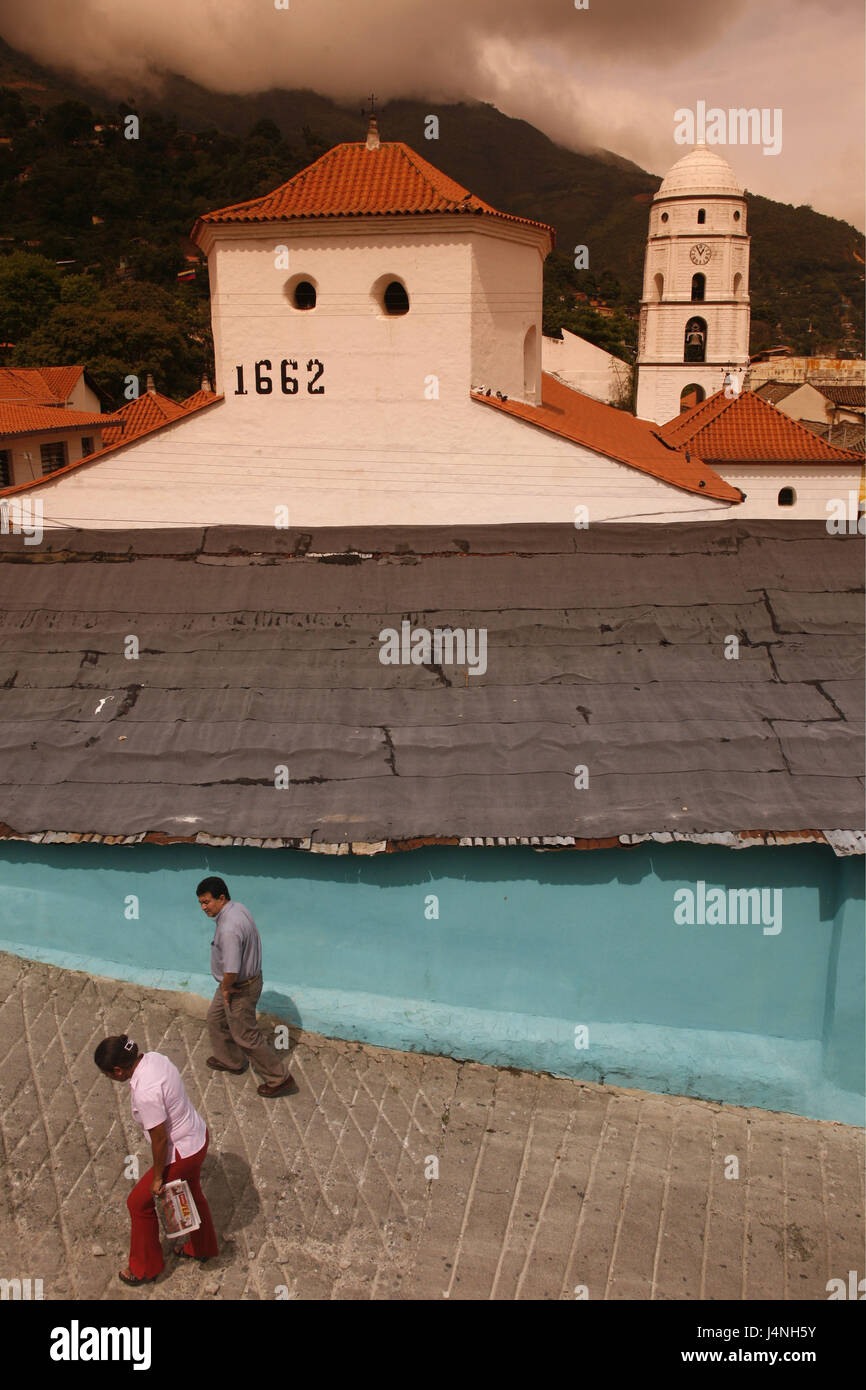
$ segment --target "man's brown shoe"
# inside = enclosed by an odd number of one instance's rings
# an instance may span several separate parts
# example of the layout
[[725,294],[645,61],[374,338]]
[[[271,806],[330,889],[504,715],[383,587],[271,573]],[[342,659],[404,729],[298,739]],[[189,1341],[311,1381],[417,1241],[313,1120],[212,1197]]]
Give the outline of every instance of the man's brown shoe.
[[245,1067],[236,1068],[232,1068],[218,1061],[215,1057],[211,1056],[206,1061],[206,1065],[214,1070],[226,1072],[239,1075],[243,1073],[246,1069]]
[[290,1074],[283,1082],[272,1085],[262,1084],[257,1087],[258,1094],[266,1098],[272,1098],[286,1094],[296,1089],[293,1078]]

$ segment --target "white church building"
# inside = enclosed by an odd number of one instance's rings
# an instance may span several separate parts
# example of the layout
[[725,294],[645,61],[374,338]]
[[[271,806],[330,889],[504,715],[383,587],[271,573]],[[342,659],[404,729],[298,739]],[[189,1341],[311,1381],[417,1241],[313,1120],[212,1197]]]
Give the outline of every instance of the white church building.
[[[542,370],[542,270],[555,235],[548,225],[493,209],[400,142],[381,142],[373,119],[366,141],[338,145],[269,195],[202,215],[192,233],[209,262],[217,395],[154,429],[22,486],[3,489],[0,500],[22,491],[41,501],[45,527],[426,525],[620,521],[676,522],[739,514],[745,491],[690,446],[664,440],[658,426],[678,413],[684,386],[708,395],[722,387],[725,370],[743,366],[748,339],[748,243],[743,195],[724,160],[700,148],[680,160],[665,180],[652,208],[641,336],[637,418]],[[773,475],[751,504],[751,514],[776,515],[778,487]],[[683,354],[695,334],[703,334],[701,357]],[[825,515],[823,496],[814,495],[814,514],[798,508],[798,515]]]

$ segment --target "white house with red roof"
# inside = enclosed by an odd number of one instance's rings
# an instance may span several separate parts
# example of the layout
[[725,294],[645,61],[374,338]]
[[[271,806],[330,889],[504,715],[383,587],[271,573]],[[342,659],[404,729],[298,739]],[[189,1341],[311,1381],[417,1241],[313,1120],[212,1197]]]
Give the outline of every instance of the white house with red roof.
[[101,448],[108,434],[107,425],[115,417],[102,413],[103,398],[82,366],[30,368],[0,368],[0,488],[26,487]]
[[202,215],[191,234],[209,260],[217,396],[199,393],[192,407],[121,440],[29,487],[42,501],[46,526],[186,526],[224,524],[295,526],[477,524],[635,520],[667,522],[716,518],[742,506],[744,494],[699,455],[662,438],[657,426],[589,397],[541,370],[542,268],[555,236],[549,225],[493,209],[400,142],[381,142],[373,119],[366,141],[338,145],[269,195]]
[[837,516],[841,503],[856,523],[859,517],[858,501],[863,491],[863,456],[831,444],[750,390],[732,397],[723,390],[662,426],[657,433],[665,443],[682,450],[694,451],[711,468],[745,495],[737,514],[744,517],[788,516],[796,519]]

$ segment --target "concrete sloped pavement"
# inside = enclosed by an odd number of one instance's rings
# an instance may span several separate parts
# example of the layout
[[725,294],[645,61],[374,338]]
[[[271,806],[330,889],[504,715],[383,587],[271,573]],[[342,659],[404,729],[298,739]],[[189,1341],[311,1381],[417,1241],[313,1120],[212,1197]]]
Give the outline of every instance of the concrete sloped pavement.
[[[827,1281],[863,1267],[863,1135],[859,1129],[787,1115],[604,1086],[300,1034],[290,1055],[299,1093],[270,1101],[258,1097],[253,1072],[234,1078],[207,1069],[206,1001],[0,954],[0,1135],[3,1147],[0,1278],[42,1279],[44,1299],[679,1299],[827,1299]],[[102,1036],[121,1032],[173,1058],[211,1130],[211,1146],[202,1177],[221,1243],[220,1256],[204,1266],[170,1259],[156,1284],[129,1291],[115,1277],[126,1262],[131,1156],[149,1167],[149,1148],[130,1115],[128,1088],[108,1082],[93,1065],[93,1050]]]

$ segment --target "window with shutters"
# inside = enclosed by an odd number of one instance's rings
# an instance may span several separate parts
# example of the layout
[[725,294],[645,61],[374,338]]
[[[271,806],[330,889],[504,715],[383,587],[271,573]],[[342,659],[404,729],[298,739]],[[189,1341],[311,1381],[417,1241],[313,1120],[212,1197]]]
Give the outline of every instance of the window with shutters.
[[67,462],[67,446],[64,441],[60,441],[42,445],[40,450],[43,476],[50,474],[65,466]]

